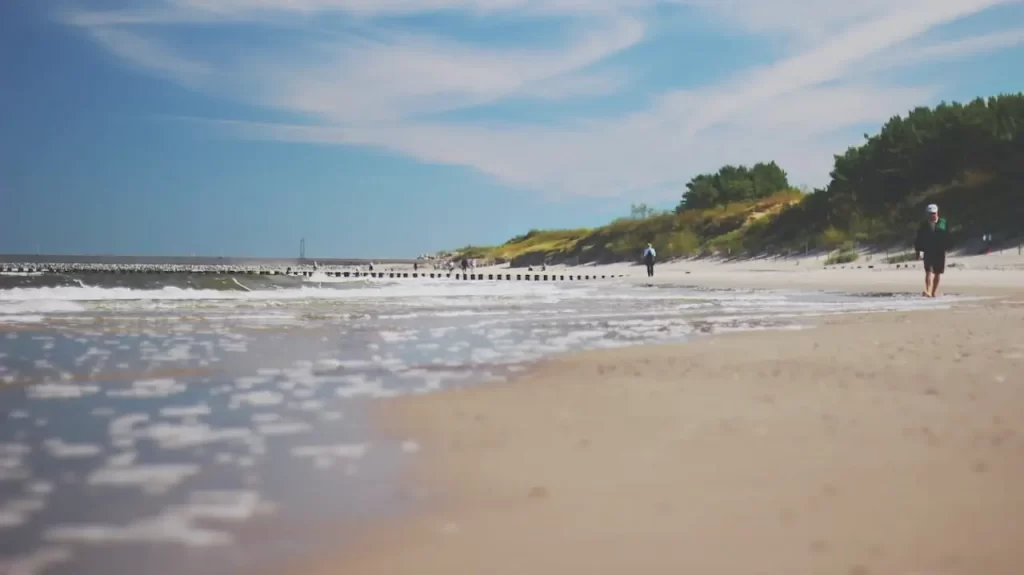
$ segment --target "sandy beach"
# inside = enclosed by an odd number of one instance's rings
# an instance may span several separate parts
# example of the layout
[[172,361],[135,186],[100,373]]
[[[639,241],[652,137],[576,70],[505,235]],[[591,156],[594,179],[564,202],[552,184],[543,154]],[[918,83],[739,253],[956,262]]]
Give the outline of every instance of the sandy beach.
[[[812,329],[739,333],[697,339],[683,344],[580,353],[545,362],[517,381],[379,402],[380,426],[394,437],[416,437],[422,448],[408,484],[424,486],[411,516],[373,525],[345,549],[289,567],[288,573],[396,575],[406,573],[499,574],[689,573],[712,574],[1017,574],[1024,569],[1024,384],[1024,274],[1014,261],[999,269],[976,262],[946,275],[944,292],[1000,296],[964,302],[948,310],[828,317]],[[666,264],[655,279],[710,286],[920,292],[921,270],[821,270],[793,272],[766,261],[768,270],[731,265]]]
[[[918,293],[925,287],[921,261],[886,265],[883,254],[865,254],[855,263],[824,267],[825,256],[821,254],[802,257],[727,261],[715,258],[670,261],[657,264],[654,278],[648,278],[640,262],[578,267],[549,266],[547,271],[571,270],[602,274],[625,274],[642,283],[689,285],[714,288],[743,288]],[[967,256],[951,255],[947,257],[947,268],[940,286],[941,293],[999,296],[1013,294],[1024,288],[1024,255],[1018,254],[1016,248],[985,255]],[[493,270],[508,269],[503,266],[494,266]]]

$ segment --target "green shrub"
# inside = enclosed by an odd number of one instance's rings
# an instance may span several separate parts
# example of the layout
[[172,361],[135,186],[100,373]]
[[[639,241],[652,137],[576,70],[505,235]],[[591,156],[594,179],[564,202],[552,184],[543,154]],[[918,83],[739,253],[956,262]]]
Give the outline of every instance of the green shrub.
[[654,245],[660,255],[665,259],[683,257],[696,255],[699,252],[701,245],[700,239],[695,232],[689,229],[679,229],[655,242]]

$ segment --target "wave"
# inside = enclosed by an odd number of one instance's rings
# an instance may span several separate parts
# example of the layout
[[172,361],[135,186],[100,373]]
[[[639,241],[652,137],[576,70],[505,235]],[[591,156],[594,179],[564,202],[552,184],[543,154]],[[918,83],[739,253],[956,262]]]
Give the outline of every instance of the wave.
[[270,276],[229,276],[203,279],[216,281],[166,285],[157,282],[123,285],[98,285],[73,277],[65,277],[59,285],[0,288],[0,317],[10,322],[16,316],[56,315],[127,308],[145,310],[198,305],[178,302],[211,302],[202,307],[272,307],[284,302],[304,303],[318,301],[388,305],[390,315],[414,312],[455,315],[485,315],[488,311],[516,309],[572,301],[599,300],[614,306],[621,302],[628,314],[670,309],[674,312],[695,311],[711,307],[721,314],[746,314],[752,311],[790,313],[811,310],[819,313],[861,311],[880,309],[912,309],[928,306],[919,298],[862,298],[833,294],[827,297],[796,293],[734,290],[714,292],[681,287],[674,289],[649,289],[615,280],[593,284],[425,279],[328,278],[312,277],[278,279]]
[[539,284],[532,282],[501,282],[493,281],[465,282],[449,280],[424,280],[402,281],[362,278],[330,282],[306,281],[288,287],[278,286],[269,288],[243,278],[229,278],[232,288],[206,289],[172,286],[162,286],[151,289],[118,286],[114,287],[95,286],[79,281],[75,284],[41,287],[17,287],[0,290],[0,315],[55,314],[88,311],[87,305],[105,302],[180,302],[199,301],[222,302],[266,302],[326,300],[345,301],[387,300],[399,304],[422,304],[463,305],[483,300],[519,300],[525,298],[537,303],[559,301],[565,297],[584,297],[591,291],[584,288],[568,289],[552,284]]
[[0,314],[13,316],[30,314],[69,313],[85,311],[85,307],[73,301],[69,300],[42,298],[33,298],[29,299],[6,301],[0,299]]
[[303,284],[299,278],[284,276],[243,276],[237,277],[230,275],[149,274],[120,274],[106,273],[84,274],[79,273],[55,274],[19,274],[15,275],[7,274],[0,276],[0,297],[9,290],[20,288],[40,288],[79,287],[86,285],[97,287],[140,289],[157,289],[168,286],[183,288],[210,290],[241,290],[236,281],[251,283],[250,289],[273,289],[299,286]]

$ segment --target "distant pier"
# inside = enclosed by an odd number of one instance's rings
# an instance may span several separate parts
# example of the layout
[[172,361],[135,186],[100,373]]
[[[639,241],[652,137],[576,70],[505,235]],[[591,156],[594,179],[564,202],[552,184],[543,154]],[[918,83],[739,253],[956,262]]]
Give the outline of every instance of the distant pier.
[[567,273],[563,270],[553,271],[541,271],[469,272],[438,270],[417,270],[408,265],[401,269],[374,270],[324,267],[315,270],[286,267],[270,265],[218,265],[214,264],[198,265],[140,263],[130,264],[98,263],[56,263],[35,262],[30,263],[0,263],[0,273],[15,274],[64,274],[153,275],[168,274],[237,276],[252,275],[264,275],[311,278],[315,276],[330,278],[422,279],[444,279],[478,281],[482,280],[497,281],[580,281],[608,279],[627,277],[623,274],[601,274]]

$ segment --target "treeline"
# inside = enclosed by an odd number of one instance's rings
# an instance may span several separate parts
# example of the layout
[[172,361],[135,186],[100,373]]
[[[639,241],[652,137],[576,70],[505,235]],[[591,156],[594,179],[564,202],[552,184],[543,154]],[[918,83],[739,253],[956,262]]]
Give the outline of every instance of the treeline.
[[888,246],[908,243],[927,203],[937,203],[948,220],[957,243],[991,233],[997,243],[1024,237],[1024,93],[975,100],[967,104],[943,103],[933,109],[921,107],[889,120],[876,135],[836,156],[827,187],[804,193],[791,187],[784,169],[773,162],[759,163],[751,167],[727,165],[715,173],[695,176],[688,184],[675,213],[657,213],[635,204],[632,216],[592,230],[535,231],[494,248],[467,248],[462,252],[486,259],[512,261],[516,264],[606,262],[636,259],[648,240],[665,256],[722,255],[751,255],[810,249],[830,249],[849,244]]
[[1024,234],[1024,119],[1024,93],[976,99],[968,104],[944,103],[933,109],[918,107],[905,116],[891,118],[876,136],[866,137],[865,143],[836,156],[829,184],[783,212],[764,228],[761,239],[764,244],[788,245],[826,240],[833,243],[845,237],[862,243],[885,244],[903,241],[910,236],[927,203],[938,203],[959,242],[992,233],[998,242],[1014,239]]

